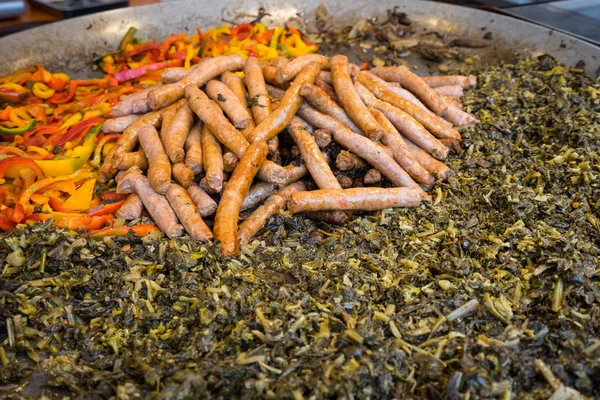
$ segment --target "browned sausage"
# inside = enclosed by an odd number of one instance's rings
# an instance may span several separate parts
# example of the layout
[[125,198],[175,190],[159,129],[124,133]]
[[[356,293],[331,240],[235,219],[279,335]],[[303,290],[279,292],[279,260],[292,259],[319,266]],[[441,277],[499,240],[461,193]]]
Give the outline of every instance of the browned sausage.
[[314,85],[316,86],[322,90],[334,101],[339,105],[341,106],[342,105],[334,89],[328,84],[324,81],[320,79],[316,79]]
[[168,158],[155,128],[151,125],[146,125],[139,129],[139,137],[140,145],[147,157],[149,166],[147,174],[149,180],[153,187],[157,192],[162,194],[166,193],[171,183],[171,164]]
[[211,132],[207,124],[202,127],[201,135],[203,154],[203,160],[206,182],[209,187],[215,192],[221,192],[224,180],[223,175],[224,166],[221,146]]
[[[251,108],[254,119],[254,121],[258,124],[265,120],[271,112],[272,109],[270,100],[267,95],[265,79],[264,78],[260,64],[256,58],[251,57],[246,60],[245,69],[245,81],[248,88],[248,96],[251,102]],[[267,143],[269,147],[269,153],[274,154],[278,147],[278,137],[274,135]]]
[[408,139],[404,138],[405,143],[417,160],[423,167],[434,175],[437,179],[441,180],[445,180],[448,176],[451,170],[444,164],[431,156],[417,145],[412,142]]
[[348,61],[347,57],[341,55],[337,55],[331,58],[331,70],[334,88],[345,110],[366,136],[372,140],[377,141],[380,139],[383,133],[381,128],[374,119],[361,99],[355,92],[353,83],[348,68]]
[[236,168],[233,172],[224,191],[215,216],[214,227],[214,233],[215,237],[220,243],[221,255],[225,257],[239,254],[238,229],[238,222],[239,214],[243,201],[246,196],[254,178],[263,162],[268,154],[268,148],[265,141],[259,140],[252,144],[241,158]]
[[271,111],[271,104],[268,96],[267,95],[266,85],[262,70],[259,61],[255,58],[251,57],[246,60],[244,72],[245,72],[245,82],[248,89],[248,94],[251,100],[251,107],[255,122],[259,124],[265,119],[267,118]]
[[405,66],[398,66],[396,67],[381,67],[372,69],[370,72],[387,81],[399,82],[402,86],[413,93],[433,110],[437,114],[444,117],[447,110],[447,104],[430,86],[419,77],[413,73]]
[[127,220],[132,220],[140,217],[142,213],[143,209],[143,203],[140,197],[136,193],[131,193],[116,213],[117,217],[126,219]]
[[235,128],[242,129],[247,128],[250,123],[251,117],[245,105],[240,102],[235,93],[222,82],[215,80],[211,80],[206,87],[206,92],[209,97],[214,100],[230,119]]
[[213,235],[208,226],[205,224],[197,210],[198,209],[185,189],[176,184],[171,184],[166,194],[167,199],[187,232],[193,239],[200,241],[205,242],[213,238]]
[[172,176],[179,184],[185,188],[188,188],[194,179],[194,172],[189,168],[182,162],[179,162],[172,165]]
[[192,200],[196,206],[199,213],[202,217],[205,217],[213,215],[216,212],[218,204],[204,191],[195,183],[192,183],[187,190]]
[[182,79],[172,84],[166,84],[148,93],[148,103],[153,110],[159,109],[175,102],[184,96],[184,90],[186,86],[191,85],[198,87],[203,85],[210,80],[220,75],[225,71],[233,71],[243,69],[244,59],[235,53],[234,55],[224,56],[208,60],[202,64],[201,68],[194,69]]
[[152,86],[143,90],[126,96],[122,96],[117,104],[113,106],[111,111],[111,115],[115,117],[119,117],[126,116],[131,114],[135,114],[133,109],[133,105],[134,101],[139,100],[145,101],[149,92],[157,88],[157,86]]
[[361,210],[371,211],[389,208],[404,207],[417,207],[421,202],[421,196],[419,191],[415,189],[405,188],[377,188],[371,187],[369,188],[333,189],[323,189],[312,191],[305,191],[292,193],[288,205],[288,209],[293,213],[312,211],[340,210],[344,211]]
[[161,137],[167,154],[172,162],[174,163],[183,162],[185,155],[184,148],[185,142],[192,126],[194,119],[194,114],[188,105],[186,103],[178,109],[171,122],[161,132]]
[[191,128],[185,143],[185,165],[189,167],[195,174],[200,174],[203,170],[203,156],[201,142],[202,121],[197,121]]
[[277,185],[272,183],[264,182],[259,181],[250,187],[249,191],[242,204],[241,209],[242,211],[256,206],[264,200],[273,193],[276,191]]
[[448,85],[446,86],[442,86],[434,88],[435,92],[442,96],[446,96],[454,98],[459,98],[463,96],[463,87],[459,85]]
[[121,133],[142,116],[136,115],[126,115],[128,116],[119,117],[106,120],[102,128],[103,132]]
[[331,133],[328,130],[324,129],[317,129],[313,132],[313,136],[317,144],[320,148],[324,148],[328,146],[331,143],[332,137]]
[[341,189],[341,186],[331,170],[326,160],[312,135],[308,132],[306,124],[303,120],[298,117],[294,117],[288,130],[292,138],[300,150],[301,154],[306,166],[318,187],[324,189]]
[[144,152],[140,150],[141,151],[122,153],[118,153],[114,155],[114,161],[113,163],[118,170],[127,170],[133,166],[137,166],[139,168],[144,171],[148,169],[148,161],[146,157]]
[[472,75],[466,76],[455,75],[453,76],[424,76],[420,78],[431,87],[434,88],[451,85],[459,85],[465,89],[473,88],[477,85],[477,81],[476,77]]
[[294,78],[309,65],[313,63],[317,63],[320,69],[329,69],[330,65],[329,60],[325,56],[318,54],[308,54],[296,58],[278,68],[275,77],[277,83],[282,84],[291,80]]

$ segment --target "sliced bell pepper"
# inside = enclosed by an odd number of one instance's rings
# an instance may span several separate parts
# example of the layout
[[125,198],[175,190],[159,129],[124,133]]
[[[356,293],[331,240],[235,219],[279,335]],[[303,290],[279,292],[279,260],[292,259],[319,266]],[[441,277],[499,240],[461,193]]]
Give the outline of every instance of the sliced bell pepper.
[[[50,197],[48,201],[49,206],[55,211],[58,212],[74,213],[76,211],[71,209],[64,207],[63,203],[61,203],[59,199],[54,197]],[[33,195],[32,198],[33,200]]]
[[[146,65],[136,68],[122,71],[115,74],[114,78],[120,83],[140,77],[147,74],[149,72],[160,70],[170,67],[178,67],[183,65],[183,59],[173,60],[167,61]],[[184,56],[185,59],[185,53]]]
[[15,223],[8,218],[1,216],[0,217],[0,229],[6,232],[11,230],[15,228],[16,227],[16,223]]
[[91,203],[95,187],[96,181],[95,179],[91,179],[84,182],[63,204],[64,207],[70,209],[77,211],[87,210],[91,207]]
[[25,215],[24,206],[18,203],[17,203],[14,208],[12,216],[10,218],[11,221],[18,224],[19,223],[24,219]]
[[118,201],[126,199],[129,195],[130,194],[121,194],[114,192],[105,192],[100,195],[101,199],[104,201]]
[[124,200],[122,200],[115,203],[112,203],[107,205],[95,207],[92,209],[88,210],[87,215],[92,216],[112,215],[118,211],[124,202]]
[[106,228],[96,231],[92,232],[92,237],[97,238],[101,238],[109,236],[127,236],[131,232],[138,237],[142,237],[146,236],[151,233],[161,231],[157,226],[149,224],[138,224],[140,225],[128,226],[123,226],[115,228]]
[[32,93],[37,97],[45,100],[50,98],[56,91],[50,88],[45,84],[41,82],[37,82],[33,85],[32,89]]
[[119,49],[121,50],[125,50],[126,46],[130,44],[133,40],[137,30],[135,27],[130,27],[124,36],[120,44]]
[[91,231],[100,229],[111,226],[114,218],[110,215],[104,216],[89,216],[84,214],[76,213],[52,212],[47,214],[43,213],[33,213],[26,219],[38,222],[43,222],[52,219],[55,226],[62,228],[67,228],[73,230],[81,229]]
[[93,128],[87,135],[83,144],[73,149],[72,152],[75,156],[59,160],[35,160],[36,164],[41,168],[45,176],[50,177],[55,177],[61,175],[70,175],[83,166],[89,159],[94,149],[94,142],[97,135],[101,129],[103,124],[101,123]]
[[0,87],[0,103],[6,102],[7,103],[14,103],[12,104],[20,103],[28,97],[29,93],[28,91],[23,91],[25,92],[6,90]]
[[31,119],[21,126],[19,126],[12,128],[8,128],[0,125],[0,136],[20,136],[24,134],[35,127],[36,123],[35,119]]
[[0,178],[5,178],[16,179],[20,177],[20,172],[24,169],[29,169],[33,170],[36,174],[38,178],[43,178],[43,172],[37,164],[33,161],[29,159],[22,157],[8,157],[0,160]]

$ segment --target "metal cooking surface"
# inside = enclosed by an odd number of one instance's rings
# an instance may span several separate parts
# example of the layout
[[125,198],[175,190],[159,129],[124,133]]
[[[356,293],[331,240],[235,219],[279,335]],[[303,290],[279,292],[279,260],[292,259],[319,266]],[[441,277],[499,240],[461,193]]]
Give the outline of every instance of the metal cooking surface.
[[114,49],[130,25],[135,27],[147,38],[163,39],[172,33],[184,31],[192,32],[198,27],[209,27],[222,23],[222,18],[231,19],[241,12],[256,13],[259,7],[265,7],[272,16],[266,23],[279,24],[300,12],[308,14],[322,3],[335,15],[337,24],[353,22],[361,18],[373,16],[383,17],[386,10],[397,6],[410,17],[421,30],[435,30],[441,33],[479,38],[487,31],[493,32],[493,45],[477,52],[484,60],[492,62],[508,58],[516,51],[549,52],[565,64],[573,65],[580,60],[585,61],[587,73],[595,74],[600,65],[600,48],[577,39],[542,27],[497,14],[445,4],[425,2],[386,0],[375,3],[367,0],[352,1],[330,0],[306,0],[300,7],[287,0],[240,0],[233,10],[223,7],[221,3],[211,0],[202,3],[191,0],[186,0],[117,10],[54,23],[0,39],[0,74],[5,74],[19,68],[40,63],[50,69],[63,71],[78,77],[92,76],[90,68],[86,63],[94,52]]

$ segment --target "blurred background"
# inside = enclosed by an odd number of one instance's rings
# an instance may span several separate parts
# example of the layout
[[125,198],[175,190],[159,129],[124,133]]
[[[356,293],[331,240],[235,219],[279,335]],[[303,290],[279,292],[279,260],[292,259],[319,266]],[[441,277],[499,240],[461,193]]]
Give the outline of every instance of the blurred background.
[[[442,2],[483,9],[512,16],[561,31],[583,39],[600,46],[600,0],[447,0]],[[124,7],[137,6],[159,2],[159,0],[0,0],[0,37],[45,24],[68,18]]]

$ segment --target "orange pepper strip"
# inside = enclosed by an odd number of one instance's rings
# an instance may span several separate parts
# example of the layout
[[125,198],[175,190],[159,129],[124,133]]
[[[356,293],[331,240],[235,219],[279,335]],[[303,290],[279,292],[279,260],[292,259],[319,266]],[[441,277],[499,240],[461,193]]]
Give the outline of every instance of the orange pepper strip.
[[18,203],[24,206],[28,206],[32,195],[40,190],[44,189],[46,187],[55,183],[56,179],[52,177],[48,177],[38,181],[22,191],[19,198]]
[[135,236],[140,237],[146,236],[151,233],[160,231],[160,229],[154,225],[148,224],[138,224],[140,225],[128,226],[123,226],[115,228],[106,228],[96,231],[92,232],[92,237],[97,238],[101,238],[109,236],[126,236],[130,233],[133,233]]

